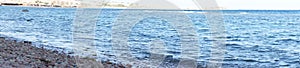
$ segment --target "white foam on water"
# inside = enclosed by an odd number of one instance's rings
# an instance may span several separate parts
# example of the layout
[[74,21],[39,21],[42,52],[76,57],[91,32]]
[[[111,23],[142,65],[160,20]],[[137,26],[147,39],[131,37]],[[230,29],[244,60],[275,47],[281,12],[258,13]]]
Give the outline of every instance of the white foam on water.
[[249,14],[246,12],[240,12],[240,14]]
[[[15,32],[17,33],[9,32],[0,32],[1,35],[4,35],[8,37],[16,38],[17,40],[21,40],[34,42],[39,44],[55,47],[60,48],[64,48],[68,49],[73,48],[69,46],[73,44],[68,43],[60,42],[60,40],[67,40],[65,39],[55,39],[58,37],[48,36],[48,35],[37,32],[27,33],[21,33]],[[46,37],[52,37],[50,38],[44,38]],[[42,37],[43,38],[38,38],[38,37]]]
[[[69,55],[89,56],[94,55],[98,53],[98,51],[90,47],[93,47],[91,46],[84,46],[80,44],[79,43],[80,47],[76,47],[72,46],[74,45],[71,39],[65,39],[53,36],[52,36],[45,34],[37,32],[27,33],[22,33],[14,32],[16,33],[10,32],[0,32],[0,35],[5,35],[3,36],[15,38],[18,40],[34,42],[34,46],[41,47],[45,47],[46,49],[62,51],[66,53],[70,52],[74,52],[75,53]],[[90,48],[91,49],[86,49],[86,48]],[[62,49],[64,50],[61,50]]]

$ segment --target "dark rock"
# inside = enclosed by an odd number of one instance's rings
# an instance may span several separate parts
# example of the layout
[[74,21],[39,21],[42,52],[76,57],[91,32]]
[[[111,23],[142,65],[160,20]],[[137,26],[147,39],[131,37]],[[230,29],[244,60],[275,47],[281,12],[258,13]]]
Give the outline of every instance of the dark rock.
[[24,43],[28,44],[32,44],[32,42],[28,41],[24,41]]
[[74,52],[68,52],[68,54],[74,54]]
[[0,37],[0,40],[5,40],[5,38],[4,37]]
[[29,12],[29,10],[25,9],[23,9],[22,12]]
[[[48,50],[40,48],[34,47],[30,41],[22,41],[22,43],[18,43],[13,40],[8,40],[4,41],[5,39],[4,37],[4,39],[0,37],[0,41],[3,41],[3,43],[0,43],[1,47],[0,48],[0,68],[78,68],[86,66],[87,65],[77,65],[82,63],[78,63],[76,62],[81,62],[87,64],[92,61],[93,65],[101,64],[101,62],[97,61],[93,58],[77,58],[61,52]],[[105,62],[107,63],[103,63],[102,62],[103,66],[107,66],[109,67],[105,67],[103,68],[118,67],[124,68],[125,66],[119,64],[115,64],[110,62]],[[130,68],[129,65],[126,65],[126,68]],[[75,52],[69,52],[69,54],[73,54]],[[98,67],[96,66],[91,66],[94,67]],[[104,67],[99,67],[102,68]]]
[[28,19],[26,21],[30,22],[35,19]]

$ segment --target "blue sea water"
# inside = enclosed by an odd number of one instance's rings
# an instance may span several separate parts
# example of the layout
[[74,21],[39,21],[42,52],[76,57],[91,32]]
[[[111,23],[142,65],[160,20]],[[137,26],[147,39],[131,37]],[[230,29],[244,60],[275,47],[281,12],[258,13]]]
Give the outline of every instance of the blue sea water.
[[[300,11],[294,10],[223,10],[222,13],[222,17],[224,21],[225,31],[225,36],[226,40],[224,46],[226,47],[224,57],[222,64],[222,66],[226,68],[231,67],[259,67],[263,68],[276,67],[284,67],[295,68],[300,67]],[[40,8],[18,7],[0,7],[0,35],[12,37],[24,40],[32,41],[50,48],[59,48],[67,50],[72,50],[72,41],[73,35],[72,26],[76,17],[76,8]],[[158,39],[165,45],[160,48],[160,46],[156,46],[159,52],[154,52],[157,53],[174,56],[178,56],[181,52],[180,47],[180,36],[176,30],[176,29],[169,21],[154,17],[145,17],[131,28],[131,31],[128,37],[128,42],[130,50],[129,54],[131,54],[140,60],[145,60],[145,58],[149,57],[150,44],[153,40]],[[98,17],[93,19],[97,19],[95,31],[95,39],[91,39],[96,42],[91,46],[96,48],[97,55],[98,58],[112,60],[117,53],[113,52],[112,45],[112,29],[117,18],[123,10],[119,9],[102,9]],[[190,11],[180,11],[142,10],[125,10],[132,12],[148,12],[171,13],[185,13],[193,23],[198,36],[199,44],[199,58],[196,59],[201,66],[206,66],[210,58],[212,43],[215,40],[211,38],[211,28],[208,23],[205,13],[210,11],[188,10]],[[131,21],[130,19],[135,19],[136,16],[128,14],[124,19],[128,19],[123,21]],[[175,18],[181,18],[175,14],[169,16]],[[28,9],[30,12],[22,12],[23,9]],[[90,38],[86,38],[86,40],[91,40]],[[97,9],[89,9],[93,11]],[[115,25],[119,27],[123,25]],[[181,23],[185,25],[185,22]],[[167,48],[163,49],[163,47]]]

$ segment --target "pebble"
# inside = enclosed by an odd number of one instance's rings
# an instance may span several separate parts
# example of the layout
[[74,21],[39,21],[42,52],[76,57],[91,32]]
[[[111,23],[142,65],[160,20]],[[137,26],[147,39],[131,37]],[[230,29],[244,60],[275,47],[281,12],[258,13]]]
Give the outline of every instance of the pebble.
[[74,52],[68,52],[68,54],[74,54]]
[[[33,43],[29,41],[17,42],[16,42],[13,40],[5,40],[5,38],[1,37],[0,36],[0,41],[5,43],[0,43],[0,68],[42,68],[78,68],[77,61],[88,61],[92,62],[96,64],[101,64],[101,62],[96,61],[94,58],[82,59],[75,59],[75,57],[74,56],[70,56],[64,53],[61,53],[57,51],[46,50],[46,49],[34,47],[31,43]],[[106,66],[113,63],[102,63],[105,67]],[[113,67],[117,66],[118,67],[123,67],[125,66],[121,66],[115,65],[111,67]],[[67,54],[74,54],[74,52],[70,52]],[[29,42],[29,45],[25,45],[23,44],[28,44]]]

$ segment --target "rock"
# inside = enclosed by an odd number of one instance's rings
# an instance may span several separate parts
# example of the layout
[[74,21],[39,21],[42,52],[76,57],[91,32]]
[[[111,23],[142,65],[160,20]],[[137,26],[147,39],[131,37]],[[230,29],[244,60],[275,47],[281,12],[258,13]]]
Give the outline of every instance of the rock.
[[93,54],[92,56],[97,56],[97,54]]
[[25,9],[23,9],[22,12],[29,12],[29,10]]
[[5,40],[5,38],[4,37],[0,37],[0,40]]
[[132,68],[132,65],[128,64],[125,66],[128,68]]
[[24,41],[24,43],[28,44],[32,44],[32,42],[28,41]]
[[68,54],[74,54],[74,52],[68,52]]
[[[81,58],[81,57],[77,59],[76,57],[68,55],[69,54],[74,54],[74,52],[69,52],[68,54],[64,53],[61,53],[57,51],[53,51],[35,47],[31,44],[33,43],[29,41],[23,41],[20,43],[12,41],[14,40],[9,40],[3,41],[6,39],[0,37],[0,41],[3,43],[0,43],[0,68],[52,68],[50,67],[57,68],[80,68],[80,66],[84,66],[91,65],[91,67],[100,68],[118,67],[118,65],[110,62],[108,63],[103,63],[103,65],[99,65],[102,63],[100,61],[96,61],[95,58],[91,58],[85,57],[87,58]],[[83,65],[77,64],[77,62],[81,62],[86,64]],[[128,66],[126,64],[126,67],[129,67],[130,68],[128,64]],[[124,66],[120,66],[119,64],[119,67],[124,67]],[[91,64],[88,63],[90,62]]]
[[28,19],[26,21],[30,22],[35,19]]

